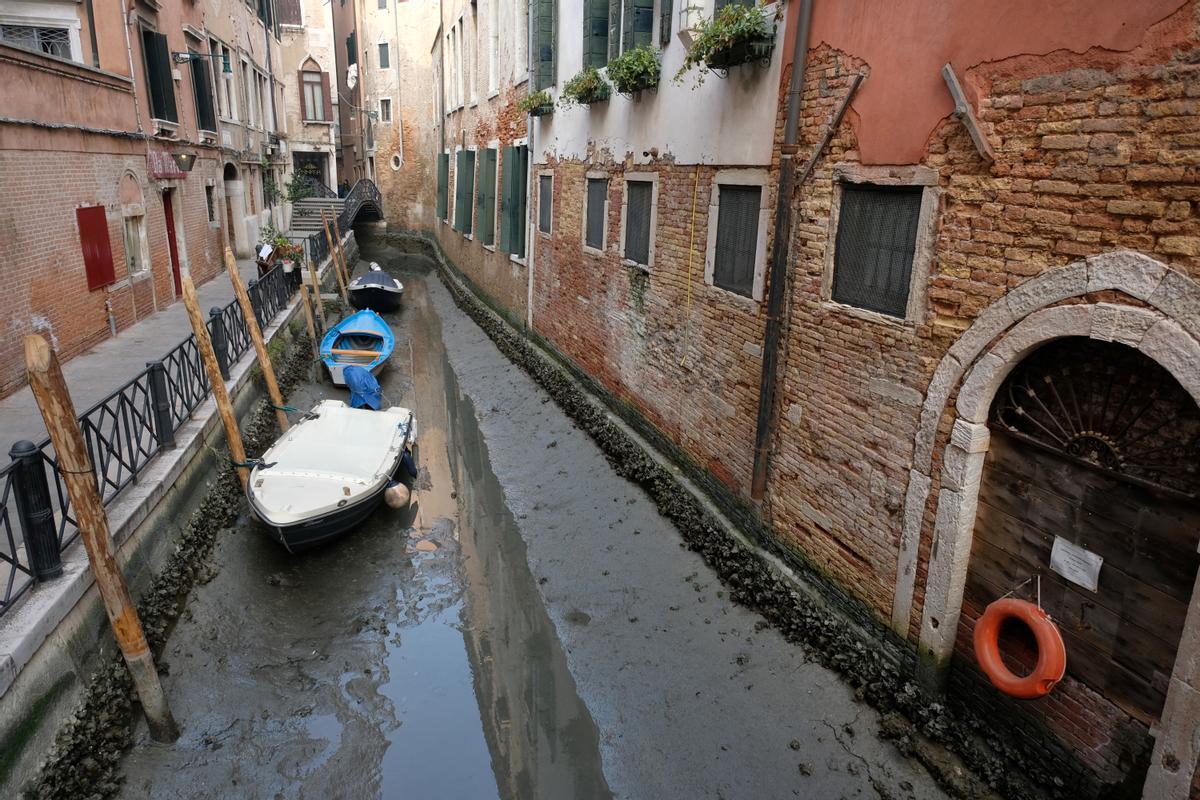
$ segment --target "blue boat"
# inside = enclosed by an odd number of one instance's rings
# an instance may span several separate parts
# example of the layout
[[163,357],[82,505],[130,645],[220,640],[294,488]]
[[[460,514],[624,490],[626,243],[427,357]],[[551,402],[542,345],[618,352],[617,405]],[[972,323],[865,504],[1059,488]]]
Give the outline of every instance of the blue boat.
[[376,375],[384,365],[394,349],[395,339],[391,328],[374,310],[361,310],[347,317],[329,330],[322,340],[319,354],[328,369],[334,384],[345,385],[343,370],[349,366],[361,366]]

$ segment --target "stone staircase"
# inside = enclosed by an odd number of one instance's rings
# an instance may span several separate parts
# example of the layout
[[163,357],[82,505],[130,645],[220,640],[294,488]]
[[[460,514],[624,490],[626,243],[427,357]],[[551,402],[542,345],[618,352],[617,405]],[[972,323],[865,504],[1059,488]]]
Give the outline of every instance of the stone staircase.
[[309,197],[294,202],[293,206],[291,224],[287,236],[293,240],[303,239],[316,232],[324,232],[321,213],[324,209],[327,218],[336,217],[344,208],[345,200],[339,198]]

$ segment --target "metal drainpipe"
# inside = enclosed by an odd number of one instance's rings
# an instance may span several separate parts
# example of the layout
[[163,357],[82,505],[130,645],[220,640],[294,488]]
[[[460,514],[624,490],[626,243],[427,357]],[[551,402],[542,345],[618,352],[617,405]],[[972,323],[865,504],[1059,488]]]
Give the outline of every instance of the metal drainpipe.
[[[130,78],[136,86],[137,79],[129,32],[130,25],[133,24],[129,14],[130,9],[123,4],[124,22],[124,34],[127,50],[128,62],[130,69]],[[140,105],[138,101],[138,91],[135,89],[132,94],[135,110],[135,114],[137,130],[140,134],[144,132],[140,115]]]
[[[527,213],[529,218],[526,224],[527,311],[526,320],[527,332],[533,333],[534,259],[537,235],[532,216]],[[535,173],[533,168],[535,151],[534,123],[535,119],[531,113],[527,115],[527,146],[529,155],[527,167],[527,192],[526,205],[527,211],[534,193]],[[526,6],[527,48],[527,87],[532,91],[535,86],[534,78],[535,74],[533,52],[534,33],[532,27],[532,4],[537,0],[529,0]]]
[[803,83],[806,64],[813,0],[801,0],[793,43],[793,59],[786,98],[788,112],[781,151],[781,162],[775,221],[775,232],[769,276],[769,293],[755,442],[751,497],[760,501],[765,494],[766,476],[774,423],[774,413],[780,341],[784,326],[783,314],[786,299],[788,258],[789,254],[791,197],[795,170],[794,158],[797,150],[798,125],[803,96]]

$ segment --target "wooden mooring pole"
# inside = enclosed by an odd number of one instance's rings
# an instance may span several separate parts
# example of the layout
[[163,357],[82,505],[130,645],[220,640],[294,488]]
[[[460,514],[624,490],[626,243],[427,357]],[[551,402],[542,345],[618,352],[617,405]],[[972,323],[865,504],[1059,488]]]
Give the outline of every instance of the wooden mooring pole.
[[308,265],[310,275],[312,283],[312,291],[316,300],[317,309],[322,329],[324,328],[326,320],[321,295],[321,287],[316,265],[314,261],[309,260]]
[[201,312],[191,276],[185,273],[182,277],[183,298],[200,354],[207,373],[213,393],[226,433],[231,457],[237,466],[237,472],[244,491],[248,482],[249,470],[245,467],[246,455],[232,404],[223,380],[207,327]]
[[125,660],[149,725],[152,738],[159,742],[173,742],[179,737],[178,727],[170,711],[145,634],[127,585],[112,553],[110,531],[74,406],[55,354],[41,335],[27,335],[24,340],[24,352],[30,385],[52,441],[59,470],[66,484],[70,502],[98,589],[103,601],[118,645]]
[[322,209],[321,214],[325,233],[329,247],[331,256],[331,265],[334,270],[342,297],[345,306],[349,307],[349,303],[346,282],[343,277],[339,264],[338,252],[325,211]]
[[348,285],[352,278],[352,270],[348,264],[336,215],[331,215],[331,220],[333,227],[334,236],[337,243],[346,280]]
[[300,290],[307,328],[311,343],[314,359],[319,359],[319,349],[320,343],[317,337],[317,333],[312,305],[309,294],[309,288],[301,282]]
[[281,432],[287,432],[289,425],[287,414],[283,408],[284,404],[271,361],[248,293],[242,282],[239,268],[231,249],[227,247],[225,251],[225,264],[256,352],[268,392]]

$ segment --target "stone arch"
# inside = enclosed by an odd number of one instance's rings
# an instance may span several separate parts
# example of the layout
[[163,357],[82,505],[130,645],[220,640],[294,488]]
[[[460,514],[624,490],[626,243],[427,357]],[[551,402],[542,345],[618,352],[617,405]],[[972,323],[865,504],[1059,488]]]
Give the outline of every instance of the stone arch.
[[223,181],[235,181],[239,179],[239,172],[237,166],[231,162],[226,162],[223,169]]
[[119,181],[118,194],[119,201],[122,207],[139,206],[144,206],[144,197],[140,181],[132,171],[126,170]]
[[308,54],[300,67],[300,71],[322,72],[323,70],[318,61],[310,54]]
[[[939,425],[950,396],[963,377],[995,339],[1017,323],[1060,301],[1100,291],[1115,290],[1145,302],[1159,314],[1155,330],[1144,329],[1142,339],[1156,352],[1147,354],[1174,372],[1167,360],[1177,363],[1186,354],[1172,352],[1186,340],[1200,341],[1200,284],[1155,259],[1134,251],[1116,251],[1088,257],[1030,278],[988,306],[960,336],[934,370],[920,413],[902,518],[891,627],[904,638],[908,637],[916,578],[920,534],[931,484],[931,465]],[[1121,326],[1145,323],[1147,309],[1101,303],[1095,338],[1121,341],[1135,334],[1123,332]],[[1022,329],[1022,336],[1036,335],[1027,327]],[[1001,358],[1005,351],[989,354]],[[1190,393],[1194,390],[1181,380]],[[1007,347],[1015,347],[1016,338]]]
[[[911,563],[907,566],[915,575],[916,549],[931,482],[932,448],[937,426],[952,389],[962,380],[955,406],[955,419],[942,455],[940,481],[919,636],[919,675],[928,687],[940,686],[954,649],[974,529],[979,489],[990,435],[986,420],[995,393],[1009,373],[1031,351],[1046,342],[1065,337],[1085,337],[1132,346],[1165,368],[1194,400],[1200,403],[1200,285],[1181,273],[1141,254],[1122,252],[1086,259],[1026,282],[987,309],[940,363],[926,398],[906,500],[900,558],[904,559],[907,535]],[[1200,639],[1200,575],[1191,598],[1160,721],[1152,733],[1156,741],[1142,797],[1186,798],[1200,754],[1200,740],[1193,736],[1194,720],[1200,717],[1200,659],[1187,655]],[[1103,290],[1117,290],[1146,302],[1150,308],[1114,303],[1052,305],[1065,299]],[[907,635],[914,581],[909,577],[907,598],[902,595],[903,562],[898,567],[897,594],[892,623]]]

